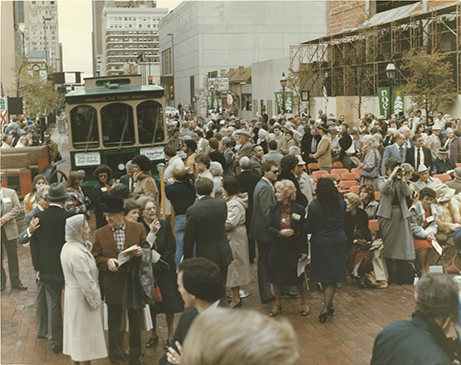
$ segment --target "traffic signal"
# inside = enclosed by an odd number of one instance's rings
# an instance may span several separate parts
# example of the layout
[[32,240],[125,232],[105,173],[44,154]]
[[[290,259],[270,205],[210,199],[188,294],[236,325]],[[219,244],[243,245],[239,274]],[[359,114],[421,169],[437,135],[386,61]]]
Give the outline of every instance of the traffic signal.
[[149,85],[153,85],[153,76],[148,76],[148,83]]
[[171,84],[170,89],[169,95],[170,93],[169,98],[170,99],[174,99],[174,88]]

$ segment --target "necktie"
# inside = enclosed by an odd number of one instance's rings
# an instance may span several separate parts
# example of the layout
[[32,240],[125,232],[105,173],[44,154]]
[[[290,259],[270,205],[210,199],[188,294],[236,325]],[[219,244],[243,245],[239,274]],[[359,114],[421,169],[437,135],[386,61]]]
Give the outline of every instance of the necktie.
[[418,148],[417,153],[417,162],[416,169],[418,169],[421,163],[421,153],[420,148]]
[[403,160],[403,147],[400,147],[400,151],[401,163]]
[[314,138],[312,138],[311,151],[311,153],[315,153],[316,151],[317,140]]

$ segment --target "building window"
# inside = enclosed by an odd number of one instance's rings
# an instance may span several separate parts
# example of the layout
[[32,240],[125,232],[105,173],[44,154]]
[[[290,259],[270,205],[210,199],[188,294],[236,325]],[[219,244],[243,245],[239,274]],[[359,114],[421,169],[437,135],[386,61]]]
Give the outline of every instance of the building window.
[[171,58],[172,54],[171,51],[171,47],[162,52],[162,74],[165,75],[172,73],[172,65]]

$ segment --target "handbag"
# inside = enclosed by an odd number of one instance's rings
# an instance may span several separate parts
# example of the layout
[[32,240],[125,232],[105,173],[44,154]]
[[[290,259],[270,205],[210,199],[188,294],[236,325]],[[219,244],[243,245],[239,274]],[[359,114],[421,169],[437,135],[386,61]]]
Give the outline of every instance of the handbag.
[[162,302],[163,299],[162,296],[160,289],[157,283],[157,280],[154,275],[154,281],[155,285],[153,295],[153,300],[155,303],[159,303]]
[[365,178],[371,178],[371,179],[380,177],[379,176],[379,172],[378,159],[375,152],[375,166],[370,170],[369,171],[365,170],[362,171],[361,176]]

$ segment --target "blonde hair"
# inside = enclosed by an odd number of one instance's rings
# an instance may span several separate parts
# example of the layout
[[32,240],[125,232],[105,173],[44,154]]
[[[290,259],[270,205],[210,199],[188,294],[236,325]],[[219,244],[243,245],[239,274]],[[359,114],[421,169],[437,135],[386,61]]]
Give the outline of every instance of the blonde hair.
[[181,365],[233,365],[237,364],[246,365],[290,365],[299,360],[296,335],[292,326],[286,319],[274,320],[253,310],[244,310],[234,311],[230,309],[216,308],[197,317],[192,324],[184,343]]
[[357,194],[349,192],[344,195],[344,199],[350,200],[349,201],[354,207],[358,207],[362,202],[360,198]]
[[296,200],[296,188],[293,182],[289,180],[285,179],[280,181],[276,182],[275,187],[276,190],[280,190],[292,201]]

